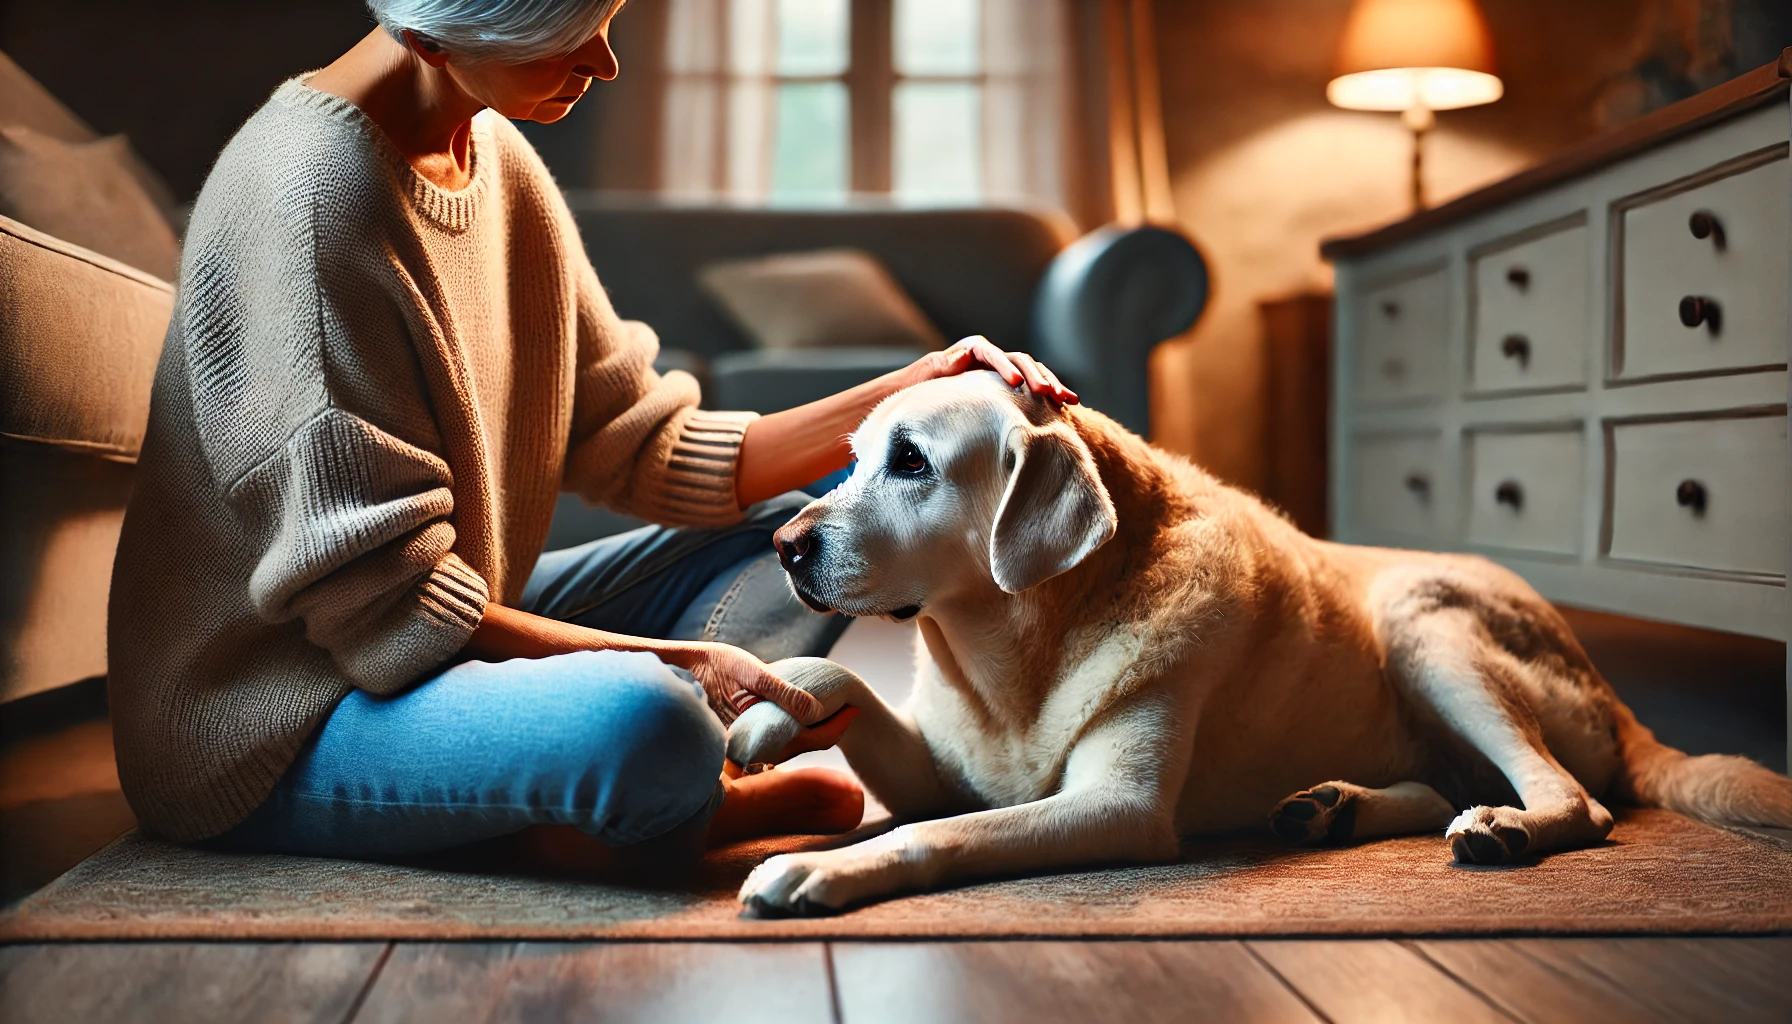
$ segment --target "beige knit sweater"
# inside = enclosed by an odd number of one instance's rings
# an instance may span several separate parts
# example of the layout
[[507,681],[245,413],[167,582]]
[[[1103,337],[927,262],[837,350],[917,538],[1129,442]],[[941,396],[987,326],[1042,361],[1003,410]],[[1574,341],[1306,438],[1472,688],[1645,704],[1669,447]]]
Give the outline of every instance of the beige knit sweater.
[[646,326],[618,320],[591,268],[559,191],[532,149],[509,122],[489,111],[473,119],[471,185],[451,194],[420,178],[356,106],[290,80],[226,146],[200,195],[188,230],[175,311],[155,380],[148,433],[114,568],[109,627],[110,693],[121,783],[142,824],[185,842],[225,832],[262,801],[315,727],[353,686],[380,695],[401,691],[460,652],[490,601],[515,602],[542,547],[558,490],[667,524],[722,524],[737,518],[733,467],[749,414],[698,412],[695,380],[650,369],[658,342]]

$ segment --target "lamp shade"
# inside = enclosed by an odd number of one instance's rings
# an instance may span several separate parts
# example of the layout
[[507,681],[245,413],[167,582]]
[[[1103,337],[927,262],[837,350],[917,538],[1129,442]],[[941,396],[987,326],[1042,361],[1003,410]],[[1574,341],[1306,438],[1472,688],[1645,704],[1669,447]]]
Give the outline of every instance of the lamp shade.
[[1350,14],[1338,52],[1335,78],[1328,84],[1327,98],[1338,107],[1366,110],[1445,110],[1493,102],[1503,95],[1503,85],[1496,75],[1492,41],[1484,17],[1474,0],[1357,0]]

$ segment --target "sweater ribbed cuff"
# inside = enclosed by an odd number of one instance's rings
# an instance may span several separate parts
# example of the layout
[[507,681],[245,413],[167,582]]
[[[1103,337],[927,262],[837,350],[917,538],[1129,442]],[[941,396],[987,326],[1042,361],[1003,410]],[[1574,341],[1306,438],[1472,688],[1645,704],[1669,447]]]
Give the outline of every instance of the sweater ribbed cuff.
[[444,661],[462,649],[482,620],[489,598],[488,585],[482,575],[451,551],[440,560],[421,584],[418,591],[420,607],[440,627],[441,656],[437,663]]
[[757,413],[692,410],[685,418],[676,437],[662,477],[658,504],[668,517],[693,525],[725,525],[738,520],[743,512],[737,502],[735,484],[741,441],[749,424],[759,417]]

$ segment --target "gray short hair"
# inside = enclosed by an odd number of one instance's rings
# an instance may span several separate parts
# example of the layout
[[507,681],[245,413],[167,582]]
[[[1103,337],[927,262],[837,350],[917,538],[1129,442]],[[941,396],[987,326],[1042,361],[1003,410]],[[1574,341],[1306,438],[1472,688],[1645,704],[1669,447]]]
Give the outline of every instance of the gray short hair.
[[513,63],[568,54],[589,40],[621,0],[366,0],[370,12],[387,32],[402,42],[402,31],[407,30],[457,56],[473,61],[501,60]]

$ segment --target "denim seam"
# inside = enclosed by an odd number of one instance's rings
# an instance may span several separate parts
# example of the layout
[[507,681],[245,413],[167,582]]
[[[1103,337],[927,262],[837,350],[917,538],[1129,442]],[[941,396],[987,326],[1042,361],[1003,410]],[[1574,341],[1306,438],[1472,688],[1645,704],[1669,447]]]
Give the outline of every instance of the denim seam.
[[758,561],[753,561],[741,572],[718,600],[716,605],[705,625],[703,636],[704,640],[715,641],[719,639],[724,619],[746,584],[761,565]]

